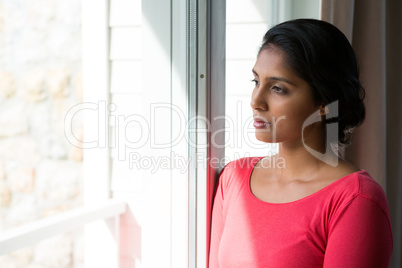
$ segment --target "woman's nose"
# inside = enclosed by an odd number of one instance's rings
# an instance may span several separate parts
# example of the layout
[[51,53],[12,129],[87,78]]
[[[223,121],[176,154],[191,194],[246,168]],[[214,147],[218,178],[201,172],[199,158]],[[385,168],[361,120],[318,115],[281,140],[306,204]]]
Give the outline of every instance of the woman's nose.
[[267,96],[264,94],[264,90],[260,87],[261,88],[255,88],[251,97],[251,100],[250,105],[253,110],[264,110],[264,111],[268,110]]

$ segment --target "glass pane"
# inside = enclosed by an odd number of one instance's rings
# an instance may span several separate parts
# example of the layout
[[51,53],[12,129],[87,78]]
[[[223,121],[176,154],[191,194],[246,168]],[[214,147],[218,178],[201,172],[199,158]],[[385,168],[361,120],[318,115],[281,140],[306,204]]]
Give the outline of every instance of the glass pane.
[[255,62],[258,50],[263,36],[268,29],[279,22],[296,18],[319,18],[320,4],[320,0],[311,0],[303,1],[287,0],[283,1],[273,0],[232,0],[226,2],[226,114],[227,118],[226,125],[226,138],[225,157],[227,162],[243,157],[254,156],[263,156],[273,154],[277,152],[277,144],[268,144],[258,141],[255,137],[253,123],[252,110],[250,106],[251,94],[254,86],[251,80],[253,76],[251,71]]
[[263,1],[243,0],[241,1],[227,1],[226,5],[226,107],[227,125],[225,154],[227,162],[240,158],[250,156],[259,156],[266,155],[270,152],[276,152],[275,147],[261,142],[256,139],[254,133],[252,111],[249,103],[253,87],[251,80],[253,77],[251,72],[262,37],[271,25],[271,12],[272,5],[271,1]]

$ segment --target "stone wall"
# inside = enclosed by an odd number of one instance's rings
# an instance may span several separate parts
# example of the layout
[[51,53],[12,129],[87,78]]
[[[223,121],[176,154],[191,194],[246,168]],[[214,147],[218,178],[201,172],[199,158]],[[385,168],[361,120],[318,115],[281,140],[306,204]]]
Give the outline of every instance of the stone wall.
[[[81,50],[81,0],[0,0],[0,231],[8,229],[78,207],[82,204],[82,151],[68,142],[64,134],[64,118],[68,110],[74,105],[82,101]],[[83,267],[83,242],[82,229],[42,241],[36,245],[0,257],[0,267],[27,267],[31,268],[48,267]],[[74,133],[82,133],[82,121],[76,117],[73,125]]]

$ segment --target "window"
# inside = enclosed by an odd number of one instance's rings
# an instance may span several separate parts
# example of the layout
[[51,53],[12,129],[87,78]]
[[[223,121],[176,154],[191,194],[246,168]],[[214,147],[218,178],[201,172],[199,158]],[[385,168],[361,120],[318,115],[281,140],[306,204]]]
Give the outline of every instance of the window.
[[[117,223],[89,225],[86,229],[86,259],[89,266],[105,266],[100,256],[111,254],[123,264],[138,267],[206,267],[210,214],[214,185],[221,167],[214,162],[225,157],[230,160],[248,155],[266,153],[268,148],[253,148],[255,140],[250,132],[250,145],[241,130],[249,117],[249,96],[253,85],[249,83],[252,65],[263,33],[273,24],[298,14],[305,15],[304,11],[318,11],[317,0],[304,1],[305,6],[299,7],[300,1],[257,0],[239,1],[226,1],[188,0],[157,1],[153,0],[112,0],[106,1],[84,0],[84,100],[87,105],[85,124],[85,144],[96,141],[99,145],[84,151],[86,202],[91,203],[111,197],[127,201],[128,211]],[[113,229],[113,224],[121,224],[121,232],[118,238],[107,237],[109,227]],[[98,243],[101,237],[111,243],[120,243],[120,256],[108,247],[108,243]],[[225,103],[230,122],[221,118],[225,115]],[[225,71],[225,49],[226,53],[226,80],[223,75]],[[226,122],[226,141],[223,134]],[[226,146],[225,141],[234,146]],[[198,147],[190,146],[194,142]]]
[[[84,102],[73,107],[68,118],[71,122],[77,113],[85,114],[83,146],[84,150],[85,202],[88,206],[112,198],[127,202],[127,212],[121,217],[89,224],[85,229],[85,266],[92,267],[134,266],[139,267],[206,267],[207,262],[210,213],[215,183],[224,163],[243,156],[267,154],[276,150],[275,146],[268,147],[256,141],[250,124],[249,99],[252,86],[249,82],[252,67],[261,37],[271,25],[295,17],[318,17],[319,1],[273,0],[212,0],[83,0],[83,32]],[[83,224],[93,219],[109,218],[125,211],[123,202],[111,202],[102,208],[76,211],[52,224],[63,229],[69,228],[72,217]],[[66,131],[70,142],[79,135]],[[46,227],[35,233],[40,238],[44,236]]]
[[[103,1],[85,0],[84,5],[84,89],[85,121],[84,146],[96,142],[94,147],[85,149],[84,154],[85,178],[85,200],[87,204],[99,202],[110,197],[127,201],[128,212],[117,222],[111,222],[106,225],[102,222],[88,225],[86,229],[86,266],[91,267],[103,267],[107,263],[113,263],[119,260],[121,265],[140,267],[187,267],[187,169],[187,144],[184,137],[187,117],[186,82],[186,1],[124,0],[115,0]],[[121,227],[119,237],[110,237],[109,229],[118,223]],[[120,247],[120,256],[115,250]]]

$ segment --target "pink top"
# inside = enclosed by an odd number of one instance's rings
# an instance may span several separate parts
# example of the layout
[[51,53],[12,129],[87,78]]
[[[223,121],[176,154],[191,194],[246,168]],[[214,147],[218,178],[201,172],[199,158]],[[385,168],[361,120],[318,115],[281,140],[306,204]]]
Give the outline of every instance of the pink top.
[[214,202],[212,218],[209,268],[245,268],[268,267],[272,268],[313,267],[337,268],[342,267],[356,267],[373,268],[388,267],[392,249],[392,237],[388,205],[384,192],[379,184],[374,181],[366,171],[355,172],[340,179],[313,194],[296,201],[285,203],[270,203],[262,201],[255,197],[250,190],[249,182],[252,170],[261,157],[250,157],[233,161],[226,166],[221,174],[219,184]]

